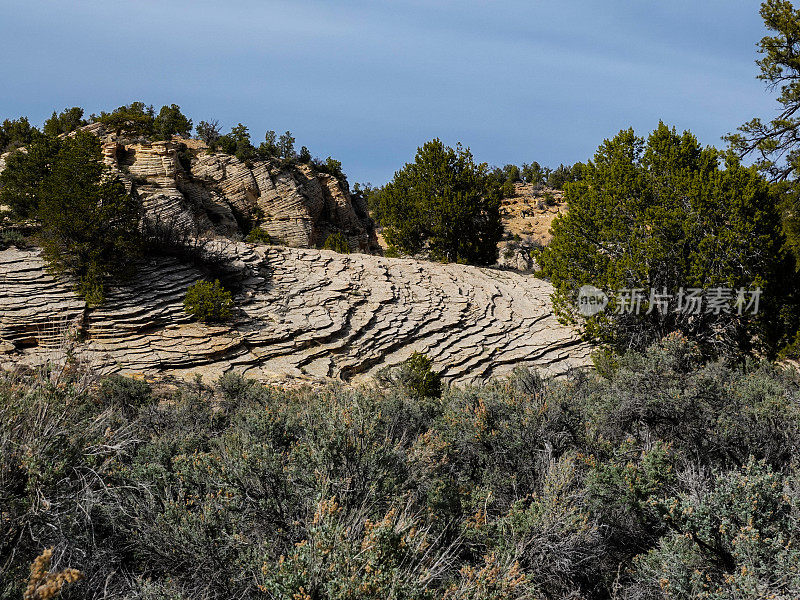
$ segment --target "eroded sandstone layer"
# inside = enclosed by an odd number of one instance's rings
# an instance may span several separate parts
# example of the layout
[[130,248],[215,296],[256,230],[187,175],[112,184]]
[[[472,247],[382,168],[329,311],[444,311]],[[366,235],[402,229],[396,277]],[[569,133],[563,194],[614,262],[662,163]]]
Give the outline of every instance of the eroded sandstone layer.
[[0,365],[33,364],[63,352],[65,337],[73,339],[75,356],[91,361],[100,371],[151,376],[190,376],[198,372],[208,379],[232,370],[263,380],[361,380],[374,374],[378,368],[399,363],[416,350],[427,354],[449,382],[478,382],[508,373],[516,366],[536,367],[555,375],[587,364],[590,348],[553,316],[550,301],[551,286],[542,280],[512,272],[356,254],[343,255],[328,251],[219,242],[214,252],[225,259],[217,272],[235,292],[235,319],[224,326],[207,326],[193,321],[184,313],[182,303],[188,285],[210,275],[172,258],[155,258],[140,269],[136,280],[126,287],[112,290],[101,308],[89,308],[71,292],[70,285],[49,275],[37,249],[0,251]]

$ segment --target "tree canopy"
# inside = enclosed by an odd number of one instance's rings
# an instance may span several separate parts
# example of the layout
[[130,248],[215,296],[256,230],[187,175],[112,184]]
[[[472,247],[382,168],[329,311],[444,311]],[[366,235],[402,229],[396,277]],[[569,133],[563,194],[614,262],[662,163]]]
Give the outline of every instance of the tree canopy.
[[775,34],[763,37],[757,46],[762,58],[756,61],[761,71],[757,78],[764,80],[770,90],[779,90],[778,102],[781,106],[778,116],[768,122],[755,118],[741,126],[738,132],[727,136],[732,148],[744,156],[756,156],[758,166],[767,173],[772,180],[779,181],[797,178],[800,173],[800,113],[800,24],[800,10],[794,8],[789,0],[767,0],[761,4],[760,13],[767,29]]
[[0,154],[12,150],[16,148],[24,146],[31,142],[38,130],[31,125],[27,117],[22,117],[14,120],[5,119],[0,127]]
[[503,231],[499,213],[500,187],[489,175],[486,164],[476,164],[470,151],[459,146],[455,149],[446,146],[437,138],[418,148],[415,160],[396,173],[393,180],[375,192],[372,201],[389,244],[407,254],[427,253],[433,259],[478,264],[493,264],[497,257],[497,244]]
[[[773,349],[783,328],[778,322],[792,269],[784,250],[776,195],[755,167],[745,168],[733,154],[724,155],[712,148],[702,148],[690,132],[679,134],[662,123],[646,140],[626,129],[600,146],[593,160],[582,167],[582,180],[566,185],[567,213],[554,221],[552,243],[540,253],[541,266],[555,286],[554,305],[561,318],[576,321],[575,295],[581,286],[592,285],[607,292],[642,289],[645,295],[640,314],[624,311],[617,315],[621,301],[612,297],[608,308],[583,322],[588,337],[620,347],[642,348],[676,330],[700,342],[710,353],[724,352],[729,348],[748,349],[754,339]],[[762,288],[760,313],[755,316],[735,310],[696,314],[656,310],[645,313],[658,300],[646,295],[655,291],[677,298],[683,288]]]
[[79,132],[74,136],[59,138],[41,135],[23,151],[12,154],[0,176],[0,200],[9,205],[17,216],[34,217],[40,221],[41,229],[38,235],[45,259],[54,271],[67,273],[75,278],[77,291],[93,305],[102,302],[108,277],[123,277],[130,272],[133,258],[139,255],[141,247],[139,231],[140,203],[128,194],[123,184],[102,163],[100,141],[91,133]]
[[143,103],[137,101],[127,105],[121,106],[109,113],[103,111],[96,120],[114,131],[119,135],[123,133],[135,135],[152,135],[154,132],[154,109],[152,105],[148,106]]
[[53,112],[52,116],[44,123],[43,129],[43,133],[50,136],[57,136],[61,134],[69,133],[87,124],[87,121],[83,119],[84,111],[81,107],[74,107],[64,110],[60,113]]
[[171,139],[173,135],[179,135],[187,138],[191,133],[193,127],[192,120],[183,115],[178,104],[170,104],[172,105],[162,107],[158,115],[154,118],[153,125],[154,134],[157,139],[167,140]]

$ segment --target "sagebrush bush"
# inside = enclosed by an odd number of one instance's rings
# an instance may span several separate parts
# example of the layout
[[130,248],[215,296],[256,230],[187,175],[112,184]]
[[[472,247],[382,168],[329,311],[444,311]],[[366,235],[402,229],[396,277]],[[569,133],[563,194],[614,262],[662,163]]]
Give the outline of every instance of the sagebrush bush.
[[240,599],[285,598],[609,599],[702,598],[748,600],[797,597],[800,487],[795,456],[800,450],[800,388],[797,375],[766,364],[705,364],[689,341],[675,336],[643,353],[621,355],[603,377],[580,373],[555,381],[524,370],[482,387],[442,388],[440,398],[420,394],[397,380],[384,380],[382,387],[268,387],[229,372],[211,387],[199,382],[167,388],[121,377],[99,380],[75,364],[0,377],[0,600],[18,600],[24,592],[30,565],[43,546],[52,546],[55,569],[78,568],[85,577],[62,590],[65,600],[108,597]]
[[188,288],[184,301],[185,312],[203,323],[217,323],[226,321],[231,317],[233,303],[231,293],[220,284],[219,279],[212,282],[206,281],[199,281]]
[[23,596],[23,600],[51,600],[59,595],[65,585],[79,581],[83,576],[81,572],[76,569],[69,568],[56,572],[50,571],[52,555],[52,548],[48,548],[34,560],[31,566],[29,578]]
[[658,543],[657,547],[636,558],[633,591],[669,598],[702,598],[710,600],[724,600],[736,598],[800,598],[800,508],[796,476],[787,478],[775,472],[765,462],[751,460],[740,469],[712,474],[696,473],[690,483],[690,488],[678,497],[651,500],[670,530]]

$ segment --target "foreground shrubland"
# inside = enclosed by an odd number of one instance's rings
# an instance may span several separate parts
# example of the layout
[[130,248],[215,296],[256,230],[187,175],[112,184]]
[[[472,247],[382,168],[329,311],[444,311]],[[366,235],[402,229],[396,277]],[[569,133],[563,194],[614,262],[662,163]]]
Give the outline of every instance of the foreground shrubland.
[[84,577],[63,588],[62,598],[232,599],[247,598],[445,598],[449,599],[598,598],[795,598],[800,596],[800,470],[795,459],[800,445],[800,389],[797,377],[768,364],[701,364],[695,346],[674,335],[642,354],[605,358],[599,376],[576,373],[563,380],[546,380],[525,371],[482,388],[446,389],[440,398],[424,397],[395,378],[384,389],[276,389],[229,375],[214,383],[155,389],[141,381],[117,377],[98,380],[78,365],[32,373],[4,373],[0,382],[0,599],[21,599],[32,560],[52,546],[52,569],[78,568]]

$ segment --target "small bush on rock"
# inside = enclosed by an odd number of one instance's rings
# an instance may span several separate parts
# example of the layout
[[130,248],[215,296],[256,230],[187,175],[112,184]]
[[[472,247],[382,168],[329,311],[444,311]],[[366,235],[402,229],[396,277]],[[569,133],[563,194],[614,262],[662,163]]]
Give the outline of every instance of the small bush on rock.
[[350,254],[350,248],[346,238],[343,233],[339,232],[328,236],[323,245],[323,249],[335,251],[339,253],[346,254]]
[[269,234],[260,227],[254,227],[249,233],[246,238],[245,241],[249,243],[260,244],[272,244],[273,242]]
[[406,392],[418,397],[440,397],[442,392],[441,373],[432,370],[432,360],[420,352],[415,352],[398,367],[391,369],[385,369],[377,375],[379,382],[384,385],[395,385],[402,388]]
[[213,282],[201,281],[194,284],[188,289],[184,302],[184,308],[187,313],[203,323],[222,322],[230,318],[233,301],[231,294],[220,283],[218,279]]
[[18,248],[24,248],[26,245],[24,236],[20,232],[12,230],[0,230],[0,250],[5,249],[11,246],[14,246]]

